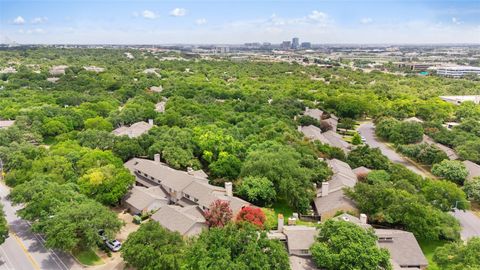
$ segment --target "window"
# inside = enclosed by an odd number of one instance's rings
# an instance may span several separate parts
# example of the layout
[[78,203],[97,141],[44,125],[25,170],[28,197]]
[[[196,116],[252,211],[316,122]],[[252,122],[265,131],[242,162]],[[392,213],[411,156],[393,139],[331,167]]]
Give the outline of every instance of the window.
[[309,254],[309,250],[302,249],[301,251],[300,249],[300,253],[304,255],[305,255]]

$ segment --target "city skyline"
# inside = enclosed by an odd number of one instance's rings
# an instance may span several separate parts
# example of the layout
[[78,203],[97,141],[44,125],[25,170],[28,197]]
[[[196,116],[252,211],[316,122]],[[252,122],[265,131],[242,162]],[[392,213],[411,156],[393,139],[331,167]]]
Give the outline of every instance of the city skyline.
[[389,44],[480,43],[480,3],[476,1],[383,1],[264,1],[259,3],[252,1],[124,1],[117,2],[109,1],[18,1],[0,0],[0,43],[11,42],[41,44],[242,44],[246,42],[268,42],[278,44],[293,37],[316,44]]

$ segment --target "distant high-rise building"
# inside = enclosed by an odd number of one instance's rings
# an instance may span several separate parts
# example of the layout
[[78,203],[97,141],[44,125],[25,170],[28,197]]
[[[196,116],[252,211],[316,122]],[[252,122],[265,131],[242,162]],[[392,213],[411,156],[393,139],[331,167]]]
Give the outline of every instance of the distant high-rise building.
[[289,41],[283,41],[280,47],[282,48],[280,49],[290,49],[291,47],[291,42]]
[[299,39],[298,37],[294,37],[292,40],[291,47],[293,49],[298,49],[300,44],[299,43]]
[[311,47],[311,43],[309,42],[302,42],[301,44],[301,48],[304,49],[310,49]]

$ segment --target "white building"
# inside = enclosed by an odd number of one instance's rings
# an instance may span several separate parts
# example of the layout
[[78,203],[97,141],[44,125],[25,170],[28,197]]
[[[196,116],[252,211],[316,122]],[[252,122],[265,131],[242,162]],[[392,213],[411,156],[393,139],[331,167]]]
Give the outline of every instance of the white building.
[[449,77],[454,77],[459,78],[457,77],[462,77],[468,74],[473,74],[480,75],[480,67],[466,66],[453,66],[451,67],[439,67],[436,69],[437,73],[437,75]]

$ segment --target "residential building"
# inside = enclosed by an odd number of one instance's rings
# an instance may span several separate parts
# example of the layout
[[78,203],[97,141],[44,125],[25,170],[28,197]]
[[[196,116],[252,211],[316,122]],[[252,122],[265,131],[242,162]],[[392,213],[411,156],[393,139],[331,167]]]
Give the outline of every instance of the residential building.
[[[388,229],[373,229],[374,232],[378,239],[377,242],[379,247],[387,249],[390,254],[392,264],[394,270],[401,270],[426,269],[428,265],[428,262],[421,249],[414,235],[410,232],[400,230]],[[367,223],[367,216],[364,214],[360,214],[360,218],[347,214],[343,214],[334,218],[337,220],[341,220],[353,223],[365,229],[372,229],[372,226]]]
[[0,120],[0,129],[5,129],[10,127],[14,125],[15,121],[13,120]]
[[112,133],[116,136],[127,136],[131,138],[139,137],[143,134],[148,132],[154,125],[153,124],[153,119],[149,119],[148,123],[143,121],[135,123],[130,126],[122,126],[112,131]]
[[452,77],[456,78],[463,77],[470,74],[479,75],[480,75],[480,67],[466,66],[452,66],[450,67],[440,67],[436,68],[437,75],[441,76]]
[[284,225],[284,218],[282,214],[278,214],[278,226],[276,230],[269,231],[267,235],[269,239],[275,239],[285,243],[289,255],[305,257],[311,256],[310,247],[315,242],[315,238],[318,234],[318,230],[316,227],[300,225]]
[[411,118],[407,118],[402,121],[408,122],[412,122],[423,123],[424,121],[416,117],[409,117]]
[[428,262],[421,249],[413,233],[401,230],[385,229],[375,229],[374,231],[378,239],[378,245],[383,248],[387,249],[389,252],[394,266],[397,267],[393,269],[420,269],[422,270],[427,268]]
[[463,163],[467,169],[468,171],[468,173],[467,180],[471,180],[476,177],[480,177],[480,165],[468,160],[464,160]]
[[[189,168],[187,172],[173,169],[160,161],[160,155],[156,154],[153,161],[145,159],[135,158],[128,161],[124,164],[136,178],[136,184],[148,187],[158,186],[167,193],[168,202],[170,205],[161,207],[159,211],[152,216],[153,219],[159,222],[167,228],[173,231],[178,231],[184,235],[191,235],[200,232],[205,222],[202,215],[197,214],[208,210],[211,204],[217,200],[228,201],[234,214],[238,213],[244,206],[251,205],[247,202],[234,196],[231,182],[226,182],[224,187],[213,186],[208,183],[207,175],[202,170],[196,171]],[[187,222],[188,226],[181,222]]]
[[163,91],[163,87],[160,85],[158,86],[152,86],[148,89],[153,92],[159,93]]
[[341,149],[346,153],[350,152],[351,148],[351,146],[348,142],[344,141],[341,135],[332,130],[330,130],[321,134],[329,141],[329,145],[336,147]]
[[345,196],[343,189],[349,187],[351,188],[355,186],[357,182],[357,177],[349,165],[346,163],[337,159],[327,160],[328,165],[333,170],[333,174],[330,180],[323,182],[321,188],[317,189],[317,194],[314,203],[315,209],[317,213],[321,217],[321,221],[324,221],[334,216],[338,211],[351,212],[358,212],[355,204],[352,200]]
[[158,112],[163,113],[165,111],[166,101],[160,101],[162,102],[158,102],[155,106],[155,111]]
[[423,142],[429,144],[429,145],[433,145],[435,146],[444,152],[450,160],[455,160],[459,159],[459,157],[454,150],[442,144],[436,142],[431,138],[427,135],[423,135]]
[[168,194],[161,186],[154,186],[148,187],[138,186],[134,186],[127,194],[124,198],[124,203],[129,210],[133,214],[138,214],[150,212],[155,211],[159,209],[163,206],[168,205],[169,201]]
[[467,95],[463,96],[440,96],[441,99],[447,102],[451,103],[455,105],[458,105],[462,103],[467,101],[471,101],[475,103],[476,104],[480,104],[480,95]]
[[358,167],[352,170],[355,174],[357,177],[358,180],[359,178],[367,176],[371,171],[370,169],[363,166],[359,167]]
[[194,236],[199,234],[207,227],[203,213],[199,207],[195,205],[184,207],[173,205],[168,205],[161,208],[157,212],[152,215],[151,219],[160,223],[160,225],[169,230],[178,232],[184,236]]
[[100,67],[92,66],[86,66],[83,68],[87,71],[90,71],[98,73],[101,72],[102,72],[106,69]]
[[314,108],[312,109],[308,107],[306,107],[304,112],[303,115],[312,117],[313,118],[317,120],[317,121],[321,121],[324,112],[322,110]]
[[327,119],[325,119],[320,122],[325,123],[326,123],[330,126],[332,131],[336,132],[337,130],[338,122],[338,118],[337,118],[333,115],[331,116],[334,116]]
[[321,142],[321,143],[325,144],[342,149],[347,154],[351,149],[351,145],[347,142],[343,140],[342,136],[332,130],[322,133],[320,128],[312,125],[308,126],[298,126],[297,129],[299,132],[303,133],[306,138],[312,141],[316,140]]
[[57,76],[64,75],[65,73],[66,68],[68,68],[68,66],[64,65],[60,65],[58,66],[53,66],[49,71],[50,75]]

